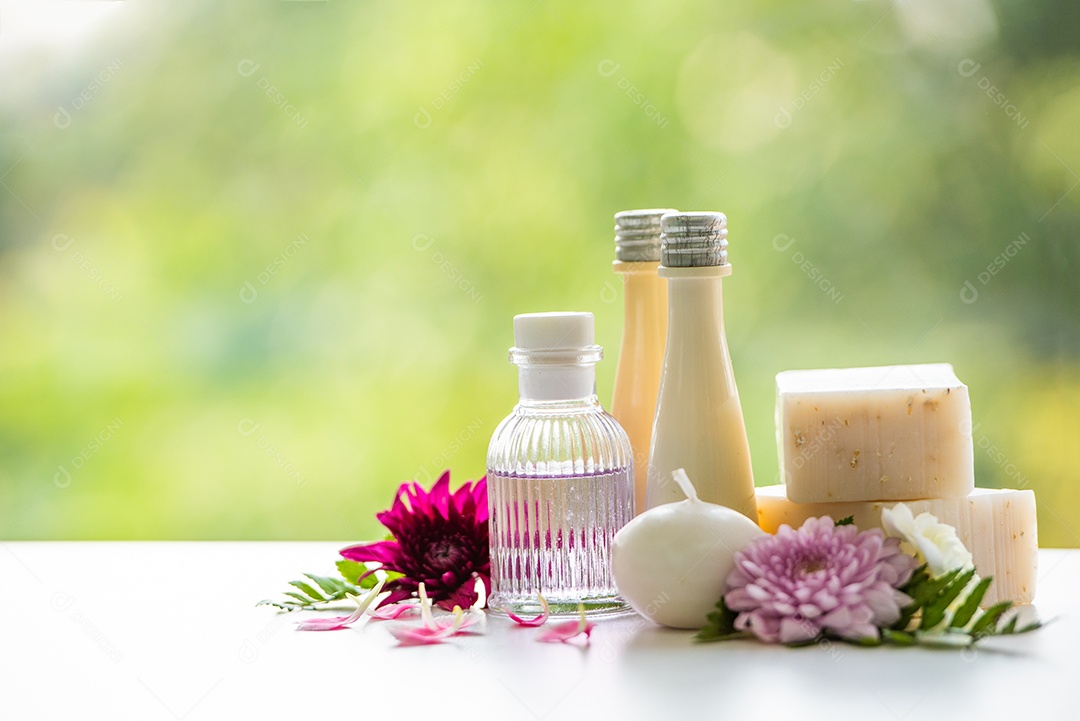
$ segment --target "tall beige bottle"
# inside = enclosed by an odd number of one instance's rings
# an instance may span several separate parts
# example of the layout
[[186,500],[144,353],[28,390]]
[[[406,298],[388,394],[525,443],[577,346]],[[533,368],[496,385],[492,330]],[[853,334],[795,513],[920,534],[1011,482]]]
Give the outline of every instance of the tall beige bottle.
[[623,211],[615,215],[615,233],[616,259],[613,264],[614,272],[622,278],[624,290],[624,325],[612,398],[611,412],[628,434],[633,450],[635,474],[635,506],[638,513],[645,509],[648,460],[666,339],[668,294],[666,281],[658,275],[660,256],[661,216],[674,210],[666,209]]
[[676,468],[684,468],[698,490],[700,499],[735,509],[757,523],[755,493],[747,435],[725,335],[722,296],[722,279],[732,273],[727,260],[727,238],[726,217],[721,213],[672,213],[662,216],[661,261],[659,275],[668,279],[669,319],[665,355],[653,432],[648,474],[646,507],[650,508],[685,498],[670,476]]

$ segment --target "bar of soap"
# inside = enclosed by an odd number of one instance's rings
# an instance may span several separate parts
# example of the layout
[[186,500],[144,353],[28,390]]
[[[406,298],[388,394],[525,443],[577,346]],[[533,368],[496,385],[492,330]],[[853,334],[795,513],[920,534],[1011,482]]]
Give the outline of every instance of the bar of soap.
[[788,371],[777,374],[777,403],[776,414],[781,480],[786,480],[789,498],[800,503],[853,501],[910,500],[925,498],[964,498],[974,487],[974,459],[968,390],[948,364],[915,365],[843,369]]
[[[1012,600],[1018,603],[1030,603],[1035,595],[1038,548],[1035,495],[1032,490],[1018,490],[977,488],[965,498],[904,501],[914,514],[930,512],[942,522],[955,527],[959,538],[971,552],[978,573],[983,576],[993,576],[994,580],[984,598],[984,606],[1003,600]],[[800,504],[788,499],[783,485],[756,488],[759,524],[765,532],[775,533],[782,523],[798,528],[807,518],[825,516],[838,520],[852,515],[858,529],[881,528],[881,509],[895,505],[896,501],[822,503]]]

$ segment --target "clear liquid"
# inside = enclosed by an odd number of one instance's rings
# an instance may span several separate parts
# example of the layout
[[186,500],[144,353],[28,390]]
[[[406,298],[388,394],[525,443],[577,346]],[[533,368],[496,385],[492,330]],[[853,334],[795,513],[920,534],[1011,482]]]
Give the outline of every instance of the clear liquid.
[[577,614],[579,602],[590,615],[622,613],[628,608],[618,595],[610,570],[610,544],[615,533],[633,517],[634,488],[630,469],[620,468],[608,472],[590,475],[552,476],[517,476],[488,470],[492,572],[492,593],[488,603],[493,610],[518,614],[537,614],[540,609],[536,594],[541,593],[549,603],[552,614],[561,615]]

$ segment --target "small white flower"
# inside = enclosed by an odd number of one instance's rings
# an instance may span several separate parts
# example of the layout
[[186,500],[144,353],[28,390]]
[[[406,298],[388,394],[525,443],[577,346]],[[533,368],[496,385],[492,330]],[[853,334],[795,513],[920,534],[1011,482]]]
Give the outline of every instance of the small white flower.
[[[899,502],[891,509],[882,509],[882,524],[887,535],[901,538],[901,549],[926,563],[928,573],[935,578],[957,569],[969,570],[974,568],[972,555],[959,538],[954,527],[940,522],[935,516],[927,512],[914,516],[907,505]],[[954,615],[979,583],[979,576],[975,573],[961,594],[947,607],[944,620],[934,628],[921,631],[917,634],[926,642],[963,645],[967,637],[963,630],[949,628]],[[982,614],[978,610],[966,626],[970,627]]]
[[909,546],[906,550],[913,553],[926,563],[931,576],[936,577],[958,568],[969,569],[974,567],[971,553],[958,538],[955,528],[947,524],[942,523],[932,514],[925,512],[913,517],[911,510],[903,503],[898,503],[891,509],[886,508],[882,510],[882,523],[887,535],[898,537]]

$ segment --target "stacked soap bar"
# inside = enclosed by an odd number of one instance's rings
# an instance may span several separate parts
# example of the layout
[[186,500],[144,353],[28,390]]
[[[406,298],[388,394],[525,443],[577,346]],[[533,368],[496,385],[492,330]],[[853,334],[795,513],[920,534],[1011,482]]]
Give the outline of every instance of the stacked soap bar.
[[[956,528],[959,538],[972,553],[975,565],[981,575],[992,575],[994,580],[983,600],[985,606],[1005,599],[1027,604],[1034,599],[1038,543],[1035,498],[1032,490],[1005,490],[976,488],[970,495],[959,499],[930,499],[905,501],[914,514],[930,512],[941,521]],[[881,509],[893,506],[897,501],[859,501],[800,504],[788,500],[783,484],[756,489],[759,524],[766,532],[775,533],[783,523],[797,528],[809,517],[830,516],[836,521],[851,515],[858,529],[881,528]]]
[[975,489],[971,413],[968,391],[948,363],[867,368],[793,371],[778,373],[776,417],[781,476],[787,484],[757,490],[760,526],[770,533],[785,523],[797,528],[806,518],[825,515],[837,519],[851,515],[859,528],[881,527],[880,510],[902,500],[917,514],[926,510],[957,529],[959,537],[971,551],[979,574],[995,576],[984,602],[1008,599],[1029,603],[1034,596],[1037,555],[1037,532],[1034,494],[1030,491]]
[[967,390],[948,364],[781,372],[777,377],[777,422],[781,477],[786,479],[790,499],[801,503],[965,497],[974,487],[971,411]]

